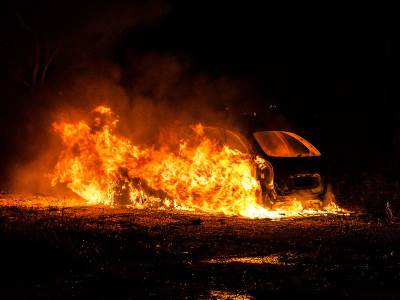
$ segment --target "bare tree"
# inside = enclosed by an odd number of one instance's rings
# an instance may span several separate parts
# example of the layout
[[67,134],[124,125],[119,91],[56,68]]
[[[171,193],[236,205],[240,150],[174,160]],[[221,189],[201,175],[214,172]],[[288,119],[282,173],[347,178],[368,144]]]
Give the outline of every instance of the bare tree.
[[[33,39],[34,47],[34,60],[31,72],[30,80],[26,80],[22,78],[18,78],[25,86],[30,87],[33,93],[36,90],[38,85],[44,85],[48,71],[55,58],[58,49],[56,48],[49,50],[49,46],[40,40],[38,33],[30,26],[24,21],[21,15],[17,13],[17,18],[21,27],[30,33]],[[48,51],[43,51],[43,49],[46,50]]]

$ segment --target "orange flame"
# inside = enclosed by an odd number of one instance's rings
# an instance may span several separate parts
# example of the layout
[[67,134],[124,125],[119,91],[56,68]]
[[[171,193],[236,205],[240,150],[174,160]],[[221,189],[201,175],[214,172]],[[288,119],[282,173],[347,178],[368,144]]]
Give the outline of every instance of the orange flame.
[[159,148],[138,146],[127,138],[117,134],[115,130],[118,122],[117,118],[108,107],[100,106],[93,111],[96,115],[92,124],[81,121],[74,123],[59,122],[53,124],[54,130],[61,136],[64,147],[52,175],[52,184],[64,183],[74,192],[83,198],[90,204],[100,204],[113,205],[122,204],[137,208],[154,207],[174,207],[180,209],[197,209],[208,212],[221,212],[228,215],[240,215],[253,218],[260,217],[276,218],[288,213],[295,214],[302,210],[301,202],[295,200],[287,207],[271,210],[264,207],[256,200],[262,191],[254,173],[254,162],[249,155],[240,152],[225,145],[221,145],[205,136],[201,125],[195,126],[193,136],[189,139],[178,141],[176,149],[165,144]]

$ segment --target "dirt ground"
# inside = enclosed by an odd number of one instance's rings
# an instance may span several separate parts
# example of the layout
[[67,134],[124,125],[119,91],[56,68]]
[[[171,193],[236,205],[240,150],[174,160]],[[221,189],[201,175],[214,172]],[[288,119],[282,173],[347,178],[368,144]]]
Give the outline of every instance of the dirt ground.
[[0,198],[0,262],[1,268],[0,295],[8,295],[2,299],[36,298],[47,299],[86,298],[111,299],[276,299],[292,297],[314,299],[400,299],[400,224],[392,223],[365,215],[355,214],[348,216],[325,216],[280,220],[254,219],[197,213],[156,210],[116,209],[104,207],[77,207],[18,205],[18,199],[3,194]]

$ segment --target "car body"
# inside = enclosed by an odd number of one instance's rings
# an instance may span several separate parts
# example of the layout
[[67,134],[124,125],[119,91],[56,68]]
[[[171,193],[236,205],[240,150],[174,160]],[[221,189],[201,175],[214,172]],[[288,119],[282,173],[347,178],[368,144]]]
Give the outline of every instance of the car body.
[[321,154],[309,141],[292,132],[275,130],[257,131],[244,133],[239,131],[234,131],[218,127],[204,126],[204,133],[211,138],[217,140],[221,143],[245,153],[247,153],[253,157],[255,174],[260,183],[262,190],[262,201],[265,205],[270,206],[277,202],[287,200],[288,197],[299,196],[305,198],[309,201],[322,202],[326,193],[327,187],[326,178],[324,174],[323,169]]

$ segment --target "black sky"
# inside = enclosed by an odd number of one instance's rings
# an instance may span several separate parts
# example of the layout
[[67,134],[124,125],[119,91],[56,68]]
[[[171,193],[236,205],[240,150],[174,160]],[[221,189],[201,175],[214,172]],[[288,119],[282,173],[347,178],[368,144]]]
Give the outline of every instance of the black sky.
[[[394,97],[395,89],[393,76],[397,45],[393,24],[389,14],[374,7],[284,7],[224,2],[190,1],[186,5],[178,4],[172,5],[171,13],[154,25],[133,30],[125,40],[133,42],[132,47],[142,45],[143,51],[153,50],[172,51],[189,56],[198,68],[212,73],[225,74],[251,79],[267,103],[276,103],[280,109],[300,130],[312,135],[327,135],[332,137],[331,142],[338,145],[327,145],[327,147],[341,145],[351,151],[388,153],[393,141],[394,131],[398,132],[398,112]],[[260,103],[261,108],[267,106]]]
[[[5,71],[2,77],[2,122],[3,156],[12,155],[15,149],[11,138],[18,134],[21,118],[28,108],[45,105],[35,98],[27,98],[23,92],[24,88],[15,76],[15,69],[23,69],[32,54],[28,33],[21,27],[20,16],[31,28],[36,28],[48,45],[67,45],[69,50],[54,61],[54,69],[49,71],[48,80],[49,84],[69,58],[67,53],[75,53],[72,59],[85,60],[93,56],[103,56],[124,68],[129,53],[156,53],[172,55],[190,61],[190,72],[209,74],[210,78],[227,77],[250,82],[257,97],[245,100],[239,104],[245,108],[251,106],[262,112],[273,104],[278,113],[283,114],[290,122],[295,130],[308,137],[345,170],[370,164],[377,168],[397,168],[399,164],[400,137],[398,95],[398,79],[395,75],[398,62],[398,34],[390,11],[374,7],[356,6],[306,6],[302,4],[293,7],[289,5],[257,4],[246,1],[197,1],[173,1],[148,4],[118,1],[112,4],[107,1],[97,1],[81,3],[72,1],[18,1],[11,3],[2,20],[1,63]],[[84,29],[89,21],[98,32],[87,40]],[[98,40],[105,41],[102,45]]]

